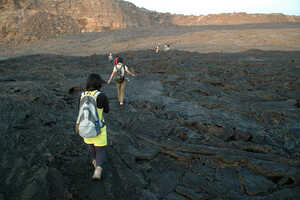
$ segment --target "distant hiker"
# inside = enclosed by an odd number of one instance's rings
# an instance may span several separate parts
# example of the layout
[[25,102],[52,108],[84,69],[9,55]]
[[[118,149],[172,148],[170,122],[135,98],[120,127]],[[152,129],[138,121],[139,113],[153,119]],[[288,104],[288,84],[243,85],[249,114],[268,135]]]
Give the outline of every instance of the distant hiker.
[[[120,57],[118,57],[117,63],[118,64],[114,65],[114,68],[108,81],[107,82],[109,85],[113,77],[117,87],[118,102],[119,100],[120,105],[123,105],[124,97],[124,93],[126,84],[125,77],[125,72],[126,72],[130,75],[135,77],[136,75],[130,71],[129,70],[127,66],[123,64],[123,59]],[[115,74],[115,78],[114,76]]]
[[155,51],[157,53],[159,53],[160,49],[159,45],[157,45]]
[[102,166],[105,160],[105,146],[107,146],[107,137],[106,126],[103,115],[103,112],[108,113],[109,111],[109,104],[107,96],[102,92],[100,91],[102,84],[107,83],[97,74],[90,74],[87,80],[85,92],[84,90],[81,95],[79,103],[79,109],[78,117],[76,123],[75,131],[82,137],[84,141],[88,146],[90,150],[92,161],[94,168],[94,173],[92,178],[97,180],[101,179],[102,170],[103,170]]
[[170,49],[170,45],[169,44],[165,44],[164,47],[164,51],[169,51]]
[[113,64],[113,56],[111,52],[110,51],[108,58],[109,62]]

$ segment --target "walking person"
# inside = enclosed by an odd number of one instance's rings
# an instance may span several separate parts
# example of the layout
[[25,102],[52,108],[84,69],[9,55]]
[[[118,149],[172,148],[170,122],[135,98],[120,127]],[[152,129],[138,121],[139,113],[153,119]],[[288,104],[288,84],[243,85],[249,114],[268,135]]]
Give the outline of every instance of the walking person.
[[155,52],[158,54],[160,50],[160,48],[158,44],[155,49]]
[[165,44],[164,47],[164,51],[169,51],[170,49],[170,45],[169,44]]
[[108,60],[113,66],[113,56],[111,52],[110,52],[108,56]]
[[94,173],[91,179],[100,180],[103,169],[103,164],[105,160],[105,148],[107,145],[107,138],[106,125],[104,120],[103,113],[109,113],[109,102],[107,97],[101,90],[102,84],[107,83],[97,74],[90,74],[87,80],[86,85],[85,91],[81,95],[79,105],[79,112],[77,120],[75,129],[78,134],[82,137],[84,142],[88,145],[92,159],[92,163],[94,167]]
[[113,77],[116,84],[117,90],[118,100],[120,105],[123,105],[124,101],[125,89],[126,83],[125,76],[125,72],[134,77],[136,76],[135,74],[131,72],[125,64],[123,64],[123,59],[120,57],[119,56],[116,62],[117,64],[115,65],[110,77],[107,82],[109,85]]

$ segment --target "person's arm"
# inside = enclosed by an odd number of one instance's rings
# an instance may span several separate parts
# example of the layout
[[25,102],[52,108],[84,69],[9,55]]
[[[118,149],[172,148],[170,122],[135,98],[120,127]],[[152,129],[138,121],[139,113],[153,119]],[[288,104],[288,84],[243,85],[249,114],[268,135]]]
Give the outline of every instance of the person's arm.
[[130,75],[134,77],[137,76],[129,70],[127,66],[125,66],[125,71]]
[[97,98],[97,107],[101,109],[102,108],[103,108],[103,112],[108,113],[110,109],[109,108],[109,102],[107,97],[104,93],[100,93]]
[[108,81],[107,82],[109,85],[114,75],[116,70],[115,71],[115,66]]
[[[79,121],[78,123],[76,118],[74,130],[76,134],[77,133],[78,135],[79,131]],[[79,114],[80,104],[80,98],[78,99],[77,110],[77,116]]]

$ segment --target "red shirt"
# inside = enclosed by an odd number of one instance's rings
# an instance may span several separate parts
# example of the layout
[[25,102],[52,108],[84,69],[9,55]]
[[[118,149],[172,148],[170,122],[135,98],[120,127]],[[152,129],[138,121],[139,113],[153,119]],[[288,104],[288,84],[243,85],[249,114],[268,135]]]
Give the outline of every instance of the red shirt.
[[113,64],[114,65],[116,65],[118,62],[118,58],[115,58]]

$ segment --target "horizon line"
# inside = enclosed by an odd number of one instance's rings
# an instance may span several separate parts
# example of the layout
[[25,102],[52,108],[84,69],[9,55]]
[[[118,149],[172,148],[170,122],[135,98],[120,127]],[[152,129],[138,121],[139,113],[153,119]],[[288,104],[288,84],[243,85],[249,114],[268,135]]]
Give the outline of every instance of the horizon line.
[[199,14],[190,14],[170,12],[164,12],[152,10],[147,9],[147,8],[135,6],[138,8],[144,9],[148,11],[153,12],[164,14],[178,15],[193,16],[200,16],[211,15],[228,14],[242,14],[240,13],[252,15],[258,14],[267,15],[277,15],[294,16],[300,16],[300,12],[299,14],[288,14],[281,12],[248,12],[242,11],[224,12],[213,13]]

